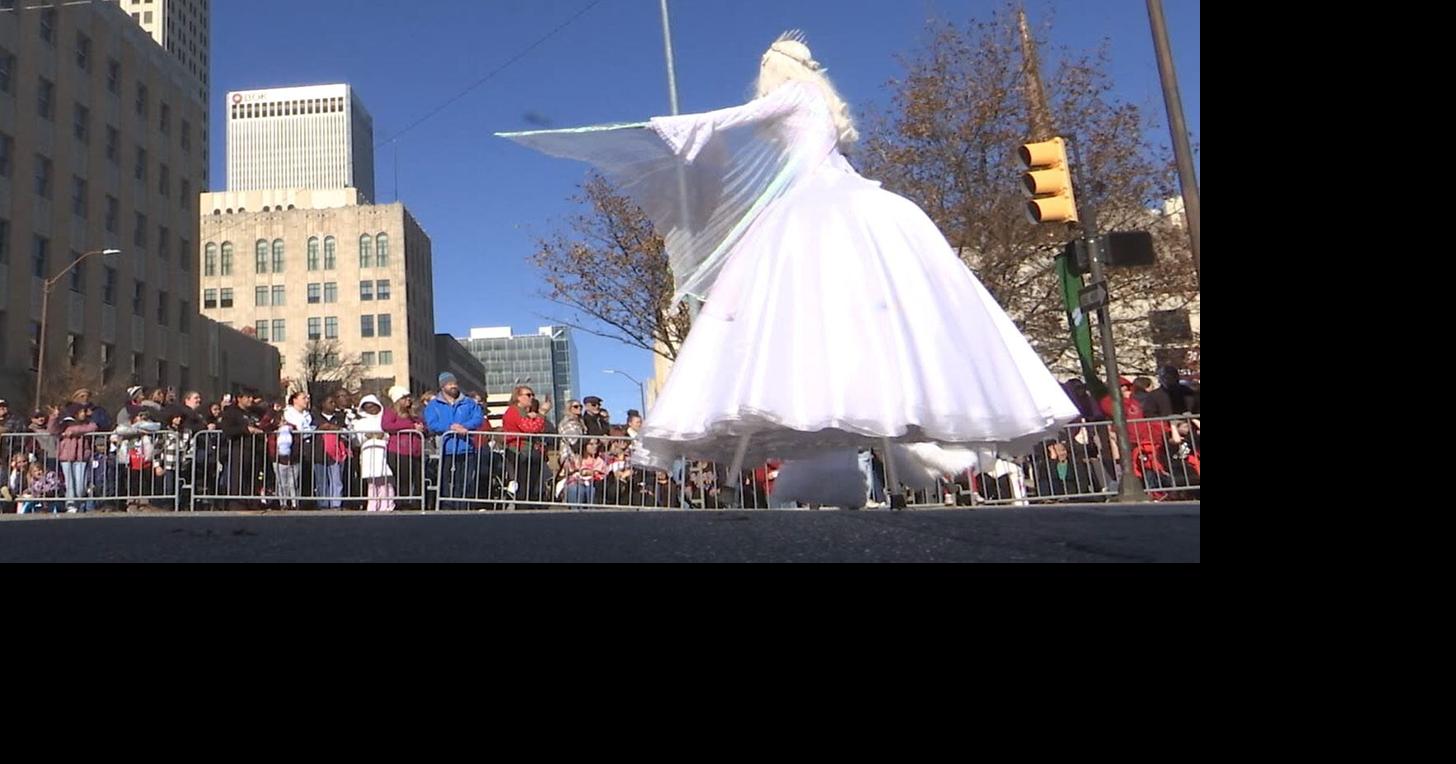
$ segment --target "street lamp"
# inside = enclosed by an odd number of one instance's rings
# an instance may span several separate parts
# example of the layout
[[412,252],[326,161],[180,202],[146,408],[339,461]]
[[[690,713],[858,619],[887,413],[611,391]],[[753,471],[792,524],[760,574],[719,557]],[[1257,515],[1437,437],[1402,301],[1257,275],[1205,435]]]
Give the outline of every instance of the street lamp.
[[98,254],[108,256],[121,254],[121,250],[113,249],[89,251],[72,260],[69,264],[58,273],[43,282],[43,296],[38,343],[37,376],[34,406],[38,410],[41,406],[41,399],[44,371],[49,295],[53,287],[58,281],[90,256]]
[[638,380],[634,377],[622,371],[611,369],[605,369],[603,373],[616,374],[626,377],[638,385],[639,389],[639,393],[641,408],[640,410],[645,418],[647,408],[645,404],[645,389],[642,382]]

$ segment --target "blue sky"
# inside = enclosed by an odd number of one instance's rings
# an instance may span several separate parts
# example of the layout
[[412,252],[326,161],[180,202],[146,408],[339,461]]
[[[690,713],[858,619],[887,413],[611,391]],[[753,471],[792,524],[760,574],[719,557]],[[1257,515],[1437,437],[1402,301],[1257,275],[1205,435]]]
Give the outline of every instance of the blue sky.
[[[538,296],[541,279],[527,261],[536,238],[573,210],[568,203],[587,167],[531,152],[490,133],[516,130],[633,120],[669,112],[658,0],[530,0],[213,0],[212,177],[218,189],[225,183],[224,94],[229,90],[338,82],[351,83],[375,119],[376,185],[379,201],[403,200],[434,241],[436,331],[462,335],[472,326],[512,325],[518,333],[531,331],[565,310]],[[681,109],[687,113],[732,105],[746,98],[762,50],[784,29],[800,28],[846,98],[859,111],[888,102],[885,82],[903,71],[896,58],[921,47],[928,18],[956,20],[988,16],[1000,0],[672,0],[670,7]],[[1025,1],[1034,26],[1052,22],[1051,43],[1081,51],[1111,43],[1111,73],[1120,97],[1143,106],[1158,122],[1157,143],[1169,141],[1144,0]],[[577,331],[583,392],[601,395],[615,412],[636,404],[636,385],[600,370],[617,367],[643,379],[651,374],[650,354]],[[1200,3],[1193,0],[1163,0],[1186,117],[1195,141],[1200,132]],[[390,142],[391,138],[499,68],[490,79]],[[559,32],[502,69],[539,39],[570,20]],[[1050,73],[1056,52],[1047,50],[1043,64]]]

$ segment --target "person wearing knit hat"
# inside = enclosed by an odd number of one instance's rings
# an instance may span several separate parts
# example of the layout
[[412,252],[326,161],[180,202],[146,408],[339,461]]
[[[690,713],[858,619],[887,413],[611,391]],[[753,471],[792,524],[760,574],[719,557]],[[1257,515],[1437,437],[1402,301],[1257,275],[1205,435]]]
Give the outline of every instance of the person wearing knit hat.
[[410,395],[409,389],[401,385],[393,385],[387,392],[387,396],[392,403],[398,402],[402,398]]
[[481,406],[472,399],[461,394],[458,382],[452,372],[444,371],[439,374],[440,394],[425,407],[424,418],[430,434],[441,435],[442,484],[440,488],[440,509],[468,509],[469,505],[459,501],[449,501],[450,497],[473,498],[477,479],[478,460],[474,455],[476,449],[469,433],[480,430],[486,420]]

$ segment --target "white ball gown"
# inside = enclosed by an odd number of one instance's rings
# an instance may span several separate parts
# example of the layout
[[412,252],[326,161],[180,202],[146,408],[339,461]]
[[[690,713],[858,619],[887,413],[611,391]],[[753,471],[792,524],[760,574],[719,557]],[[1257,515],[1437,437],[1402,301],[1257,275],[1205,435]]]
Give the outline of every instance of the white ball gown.
[[679,456],[729,463],[742,446],[747,465],[772,457],[790,460],[821,456],[828,450],[906,443],[956,444],[970,465],[977,451],[1020,455],[1080,413],[1024,338],[925,213],[910,201],[859,175],[838,150],[838,133],[825,98],[813,84],[791,82],[743,106],[696,114],[653,118],[647,123],[501,135],[547,153],[592,162],[640,204],[664,235],[679,294],[696,294],[706,300],[653,407],[647,412],[635,461],[664,470]]

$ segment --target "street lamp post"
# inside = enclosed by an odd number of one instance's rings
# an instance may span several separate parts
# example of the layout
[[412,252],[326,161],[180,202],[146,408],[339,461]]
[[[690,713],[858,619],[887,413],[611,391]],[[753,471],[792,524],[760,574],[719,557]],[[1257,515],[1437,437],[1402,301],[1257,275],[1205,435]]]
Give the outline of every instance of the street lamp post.
[[645,389],[642,382],[631,375],[619,370],[611,369],[605,369],[603,373],[616,374],[626,377],[638,385],[639,389],[639,396],[641,408],[640,410],[643,416],[646,417],[645,393]]
[[53,287],[59,280],[89,257],[96,254],[107,256],[120,254],[120,250],[111,249],[89,251],[72,260],[66,267],[52,277],[43,282],[43,292],[38,351],[36,389],[34,401],[34,409],[40,409],[45,366],[45,355],[47,332],[49,295]]

